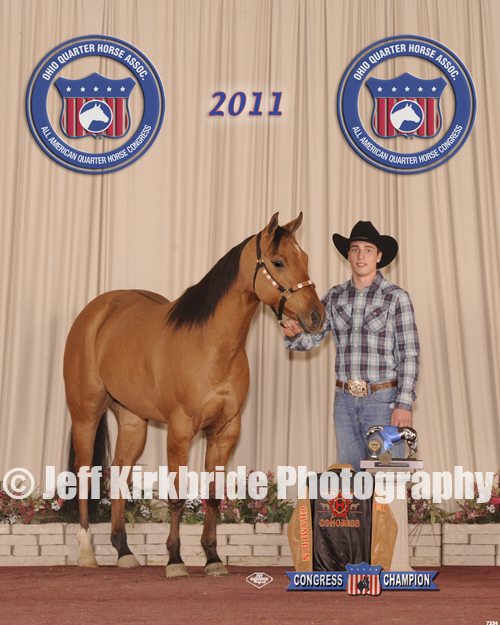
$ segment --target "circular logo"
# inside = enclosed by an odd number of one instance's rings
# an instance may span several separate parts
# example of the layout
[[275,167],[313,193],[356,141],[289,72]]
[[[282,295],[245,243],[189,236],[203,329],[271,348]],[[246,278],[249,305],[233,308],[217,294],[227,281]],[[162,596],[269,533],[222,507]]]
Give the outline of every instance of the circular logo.
[[333,515],[342,517],[347,518],[347,514],[349,511],[351,501],[343,498],[339,493],[335,498],[330,500],[330,508]]
[[[337,108],[340,124],[345,137],[356,153],[372,165],[389,172],[410,174],[424,172],[439,166],[455,155],[465,142],[473,127],[477,105],[473,82],[465,66],[456,55],[440,43],[424,37],[406,35],[387,38],[370,45],[354,59],[343,76],[338,94]],[[408,70],[402,73],[394,71],[395,59]]]
[[[31,131],[40,146],[54,161],[74,171],[92,174],[110,173],[128,166],[144,155],[156,139],[161,128],[165,110],[164,90],[159,75],[149,60],[134,46],[117,38],[96,35],[73,39],[57,46],[42,60],[34,72],[28,87],[26,102],[27,116]],[[113,63],[106,61],[106,76],[96,72],[88,74],[88,61],[68,69],[71,64],[95,56],[96,71],[102,64],[101,56],[117,62],[119,71],[114,71]],[[134,118],[134,106],[139,111],[138,122]],[[52,123],[55,108],[58,124]]]

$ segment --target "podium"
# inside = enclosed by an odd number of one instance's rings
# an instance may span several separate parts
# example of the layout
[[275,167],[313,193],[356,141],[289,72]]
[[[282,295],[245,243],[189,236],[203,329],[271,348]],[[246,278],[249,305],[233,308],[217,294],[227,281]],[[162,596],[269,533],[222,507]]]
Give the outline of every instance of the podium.
[[[406,459],[392,459],[389,464],[384,465],[377,459],[360,460],[360,469],[365,470],[375,477],[378,472],[394,473],[394,483],[395,487],[394,498],[389,505],[394,515],[398,527],[398,531],[390,571],[413,571],[409,562],[408,531],[408,522],[407,499],[398,499],[396,486],[397,482],[397,473],[410,473],[411,476],[415,471],[423,469],[423,461],[411,458]],[[376,497],[376,491],[373,496]]]

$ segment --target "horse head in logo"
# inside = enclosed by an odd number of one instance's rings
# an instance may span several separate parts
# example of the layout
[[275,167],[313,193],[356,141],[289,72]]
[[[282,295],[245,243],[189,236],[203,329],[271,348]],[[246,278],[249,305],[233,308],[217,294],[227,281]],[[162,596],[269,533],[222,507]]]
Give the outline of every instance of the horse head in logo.
[[357,588],[359,591],[368,590],[369,590],[370,585],[369,581],[368,576],[364,576],[357,584]]
[[394,112],[394,108],[391,112],[390,117],[392,125],[399,131],[402,125],[406,121],[408,121],[417,123],[421,121],[419,116],[417,115],[412,106],[411,102],[408,102],[405,106],[395,111]]
[[109,118],[101,108],[101,104],[96,102],[93,107],[87,109],[79,114],[79,119],[82,126],[88,131],[90,126],[94,121],[98,121],[107,123],[109,120]]

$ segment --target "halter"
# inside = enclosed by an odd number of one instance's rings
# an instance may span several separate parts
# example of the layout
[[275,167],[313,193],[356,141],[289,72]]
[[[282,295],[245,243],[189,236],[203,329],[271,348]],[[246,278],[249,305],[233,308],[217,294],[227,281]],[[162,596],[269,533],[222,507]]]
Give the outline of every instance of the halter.
[[262,272],[272,286],[279,290],[282,294],[279,305],[278,310],[273,306],[269,306],[275,314],[280,325],[283,326],[282,316],[285,304],[292,296],[296,292],[303,288],[310,286],[314,287],[316,286],[310,279],[306,282],[298,284],[290,288],[285,288],[271,276],[262,257],[260,242],[261,240],[261,232],[258,233],[256,242],[257,252],[257,262],[253,282],[253,288],[255,291],[255,283],[258,272],[262,267]]

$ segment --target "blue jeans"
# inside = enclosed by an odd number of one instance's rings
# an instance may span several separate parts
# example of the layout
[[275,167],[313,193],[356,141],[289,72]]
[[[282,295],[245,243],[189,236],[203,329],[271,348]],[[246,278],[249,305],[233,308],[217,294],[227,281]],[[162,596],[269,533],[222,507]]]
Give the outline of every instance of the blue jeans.
[[[360,460],[369,458],[368,443],[372,438],[377,438],[383,443],[382,437],[377,433],[368,439],[366,433],[371,425],[381,425],[386,426],[391,424],[391,417],[397,394],[397,388],[383,389],[370,394],[365,398],[351,396],[347,390],[336,388],[335,392],[334,415],[335,428],[338,447],[338,462],[350,464],[356,472],[360,470]],[[393,458],[405,458],[405,441],[397,441],[390,450]]]

